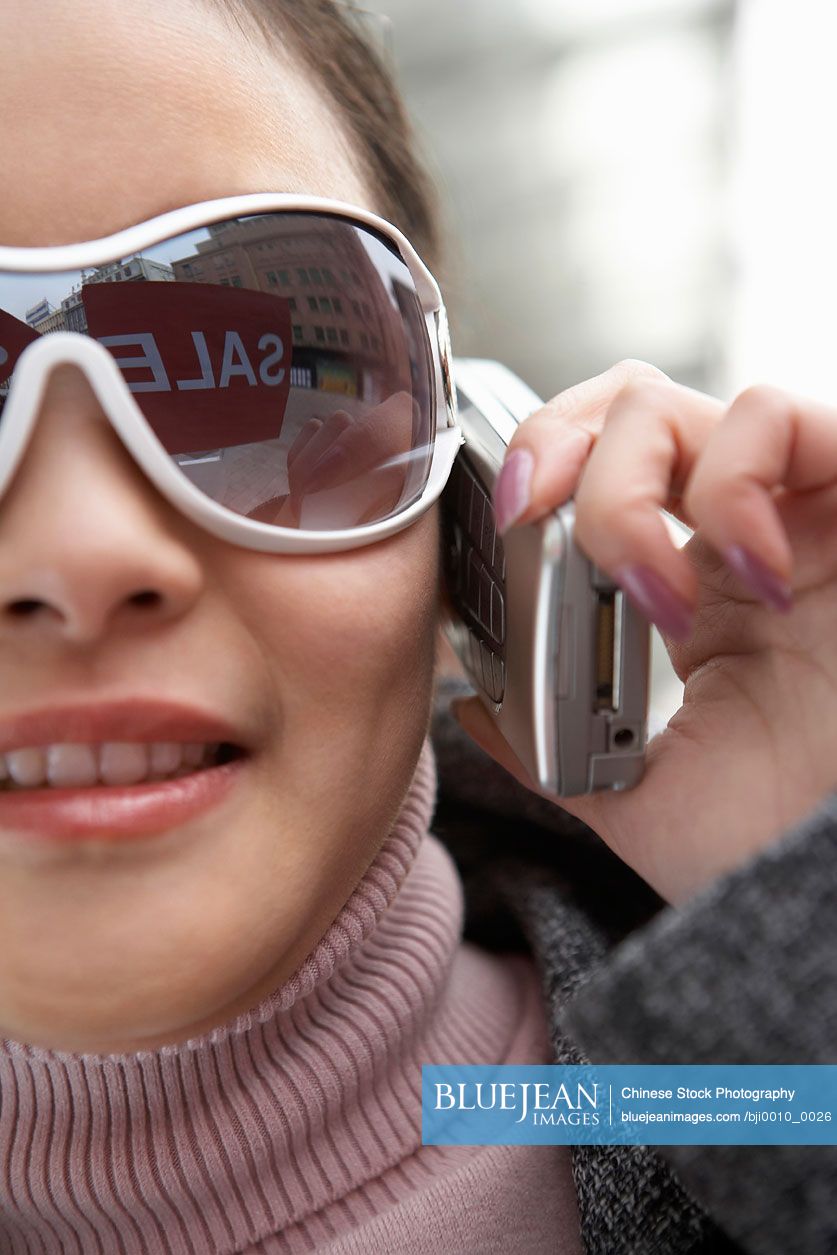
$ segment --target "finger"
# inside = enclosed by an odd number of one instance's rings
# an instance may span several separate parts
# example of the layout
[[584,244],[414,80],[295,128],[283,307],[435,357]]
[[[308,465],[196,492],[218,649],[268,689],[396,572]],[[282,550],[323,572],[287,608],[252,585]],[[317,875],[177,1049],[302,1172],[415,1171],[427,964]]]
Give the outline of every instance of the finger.
[[605,794],[581,794],[574,797],[557,799],[554,795],[539,788],[522,765],[477,697],[454,699],[450,705],[450,712],[459,724],[483,750],[527,789],[585,822],[594,824],[601,813],[605,802]]
[[837,409],[772,387],[756,386],[741,392],[711,436],[694,469],[685,494],[686,503],[704,535],[722,555],[749,590],[775,609],[786,610],[791,606],[792,549],[777,507],[775,489],[805,492],[831,485],[837,480]]
[[311,464],[303,485],[306,492],[365,476],[372,473],[382,492],[389,491],[388,486],[399,481],[403,487],[407,472],[407,462],[412,455],[412,436],[415,425],[415,404],[409,393],[401,392],[392,395],[369,411],[349,421],[338,431],[324,453]]
[[334,445],[346,451],[346,457],[350,457],[355,473],[377,466],[391,458],[410,454],[418,410],[418,406],[409,393],[402,391],[391,395],[368,411],[356,417],[349,428],[343,430]]
[[298,493],[304,490],[313,467],[321,457],[335,442],[344,430],[351,425],[351,419],[346,411],[338,410],[330,415],[311,436],[300,451],[292,466],[289,466],[289,478],[292,482],[291,487],[292,492]]
[[535,792],[542,793],[511,749],[496,725],[487,713],[478,697],[453,699],[449,709],[457,721],[482,749],[528,789]]
[[603,428],[608,406],[621,389],[633,380],[646,379],[666,380],[667,376],[648,363],[628,358],[599,375],[564,390],[521,423],[510,442],[494,492],[494,508],[500,533],[515,523],[528,523],[554,509],[572,496],[584,464],[596,438]]
[[300,472],[304,466],[311,467],[325,451],[330,448],[343,432],[352,425],[352,419],[346,410],[338,409],[327,416],[313,436],[306,444],[300,459]]
[[288,450],[287,457],[287,464],[290,469],[296,459],[310,440],[323,425],[323,420],[312,416],[302,427]]
[[690,636],[698,588],[697,573],[688,558],[673,542],[660,511],[673,495],[682,494],[693,466],[724,413],[722,402],[673,382],[646,380],[627,385],[610,404],[603,430],[585,468],[575,496],[575,536],[581,550],[625,589],[644,613],[667,635],[682,641]]

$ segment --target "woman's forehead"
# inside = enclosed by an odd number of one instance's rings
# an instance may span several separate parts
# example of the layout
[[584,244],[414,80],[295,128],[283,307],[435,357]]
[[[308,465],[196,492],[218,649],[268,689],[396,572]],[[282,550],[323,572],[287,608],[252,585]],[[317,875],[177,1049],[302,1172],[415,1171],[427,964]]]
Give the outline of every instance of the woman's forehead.
[[281,45],[271,55],[225,18],[217,5],[190,0],[49,0],[34,6],[28,0],[5,0],[0,7],[0,47],[16,49],[0,77],[0,151],[3,155],[4,194],[0,201],[0,243],[15,245],[58,244],[97,237],[182,204],[224,195],[260,191],[297,191],[329,196],[376,208],[349,142],[318,85]]

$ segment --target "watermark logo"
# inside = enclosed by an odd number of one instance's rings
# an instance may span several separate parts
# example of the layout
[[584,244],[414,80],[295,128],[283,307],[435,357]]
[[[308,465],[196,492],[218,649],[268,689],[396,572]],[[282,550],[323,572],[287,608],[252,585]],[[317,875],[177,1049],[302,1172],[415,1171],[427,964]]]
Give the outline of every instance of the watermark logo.
[[422,1069],[422,1139],[427,1144],[468,1145],[505,1144],[837,1144],[837,1065],[425,1065]]
[[531,1118],[535,1124],[593,1125],[598,1123],[599,1084],[594,1081],[586,1085],[579,1080],[569,1086],[562,1081],[555,1085],[541,1081],[459,1082],[436,1081],[434,1110],[439,1111],[498,1111],[518,1113],[510,1116],[513,1123],[519,1124]]

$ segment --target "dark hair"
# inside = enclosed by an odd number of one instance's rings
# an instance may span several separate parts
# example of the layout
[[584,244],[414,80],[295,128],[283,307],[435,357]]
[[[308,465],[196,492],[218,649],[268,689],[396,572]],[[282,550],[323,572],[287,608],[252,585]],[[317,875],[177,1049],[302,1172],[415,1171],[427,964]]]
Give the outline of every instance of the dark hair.
[[[382,194],[382,213],[400,227],[433,270],[440,264],[441,236],[436,203],[431,184],[417,151],[415,138],[393,76],[364,37],[350,7],[332,0],[233,0],[233,10],[253,18],[269,41],[286,39],[330,97],[353,138],[371,184]],[[221,0],[228,7],[231,0]]]

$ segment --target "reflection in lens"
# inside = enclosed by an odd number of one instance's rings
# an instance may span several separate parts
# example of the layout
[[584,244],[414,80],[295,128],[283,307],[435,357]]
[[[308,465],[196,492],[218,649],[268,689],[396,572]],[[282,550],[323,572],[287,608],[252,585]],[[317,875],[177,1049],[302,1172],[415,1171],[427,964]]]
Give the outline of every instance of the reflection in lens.
[[258,521],[313,530],[340,529],[375,522],[405,508],[421,494],[429,472],[434,434],[430,353],[424,317],[409,269],[390,243],[374,231],[334,216],[294,212],[255,215],[219,223],[165,241],[137,255],[83,272],[52,274],[0,274],[0,412],[16,361],[30,343],[57,329],[96,337],[111,352],[152,429],[188,479],[217,503]]

